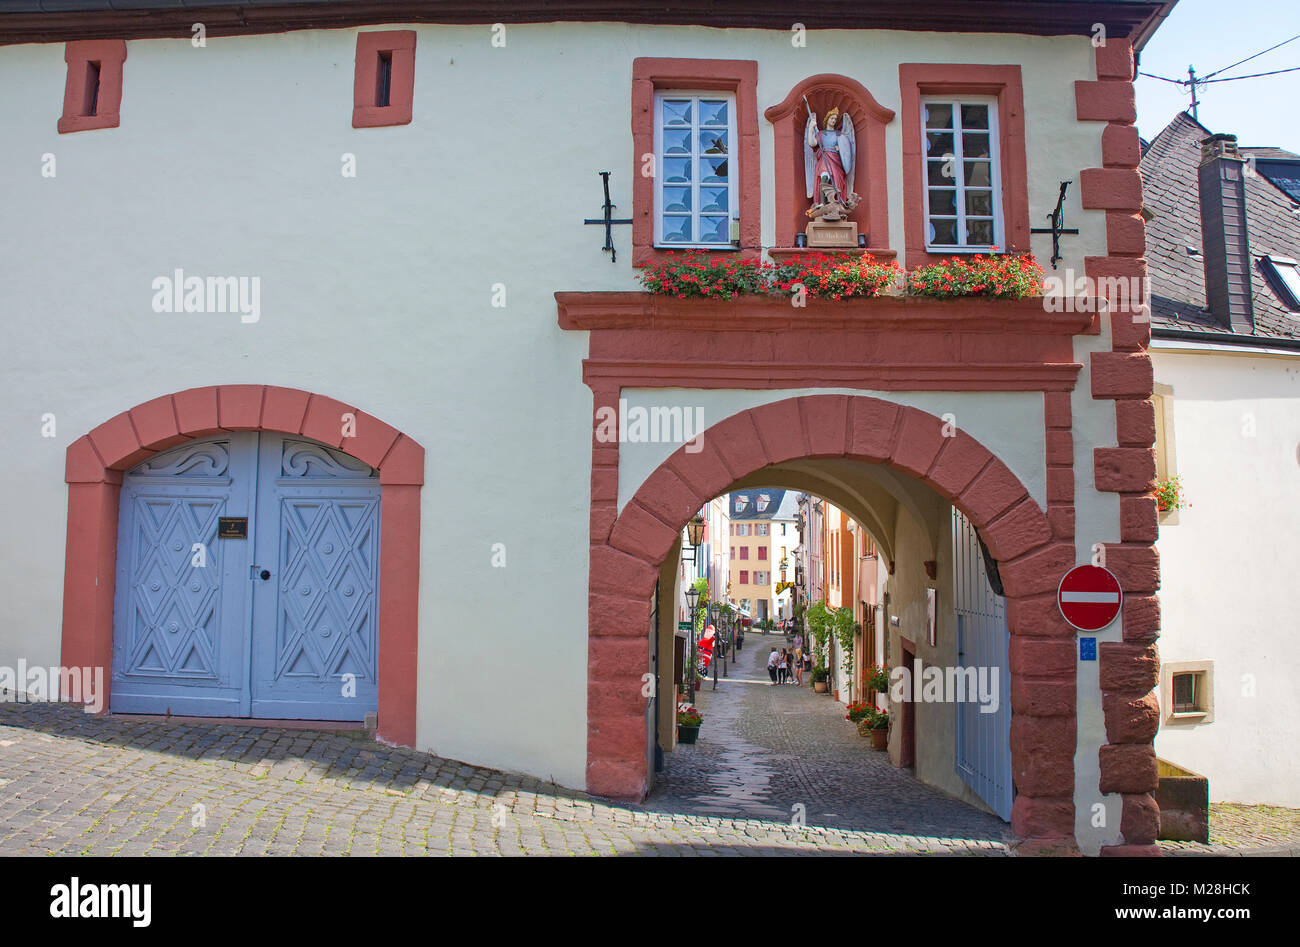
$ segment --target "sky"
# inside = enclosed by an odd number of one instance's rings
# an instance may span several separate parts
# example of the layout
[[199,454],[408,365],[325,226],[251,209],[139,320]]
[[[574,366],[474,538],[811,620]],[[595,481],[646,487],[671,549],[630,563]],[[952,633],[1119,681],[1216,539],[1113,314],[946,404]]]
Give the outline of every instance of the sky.
[[[1139,71],[1171,78],[1186,79],[1189,63],[1199,76],[1206,76],[1300,33],[1300,0],[1179,0],[1171,15],[1161,25],[1140,54]],[[1300,154],[1300,117],[1295,104],[1300,101],[1300,71],[1281,75],[1238,81],[1212,83],[1198,89],[1200,123],[1214,133],[1236,134],[1241,146],[1278,146]],[[1183,87],[1139,75],[1136,84],[1138,127],[1143,139],[1150,140],[1180,111],[1190,108],[1190,96]],[[1300,66],[1300,38],[1289,44],[1223,73],[1224,78]]]

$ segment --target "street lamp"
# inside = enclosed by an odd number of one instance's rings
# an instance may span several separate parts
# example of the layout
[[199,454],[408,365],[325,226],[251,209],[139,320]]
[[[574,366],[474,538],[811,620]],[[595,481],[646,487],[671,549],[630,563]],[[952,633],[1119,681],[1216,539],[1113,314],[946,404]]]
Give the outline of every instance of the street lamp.
[[719,662],[724,659],[722,649],[722,641],[713,618],[716,614],[716,603],[710,603],[706,609],[706,625],[714,626],[714,633],[711,657],[713,684],[713,691],[717,688]]
[[715,611],[715,637],[720,636],[723,649],[723,662],[722,669],[723,677],[729,677],[729,664],[731,645],[730,635],[724,630],[725,613],[721,603],[714,603],[713,607]]
[[697,513],[687,524],[687,528],[689,544],[693,547],[699,547],[703,542],[704,522],[703,516]]
[[690,613],[691,645],[689,666],[687,670],[689,677],[688,692],[689,700],[693,703],[695,696],[695,687],[697,660],[696,647],[696,613],[699,595],[699,591],[693,584],[685,591],[685,595]]

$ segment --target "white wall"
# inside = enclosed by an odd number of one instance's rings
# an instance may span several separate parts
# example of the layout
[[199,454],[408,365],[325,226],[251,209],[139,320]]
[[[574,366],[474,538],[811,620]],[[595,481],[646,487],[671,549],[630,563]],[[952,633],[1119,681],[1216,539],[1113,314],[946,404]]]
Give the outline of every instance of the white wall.
[[[0,631],[0,663],[58,661],[66,517],[65,450],[70,442],[118,412],[162,394],[206,384],[265,383],[304,388],[349,402],[402,430],[429,450],[422,522],[439,525],[421,547],[418,745],[447,756],[583,785],[586,753],[586,613],[591,397],[579,374],[587,338],[556,327],[555,290],[636,289],[627,228],[617,228],[618,264],[600,253],[600,230],[580,224],[601,206],[598,170],[613,169],[612,200],[630,209],[633,157],[628,117],[634,56],[758,58],[760,112],[810,73],[840,72],[862,81],[886,107],[899,108],[898,64],[908,60],[1024,63],[1031,213],[1046,214],[1060,182],[1099,162],[1100,125],[1075,123],[1073,80],[1092,77],[1092,48],[1081,38],[813,31],[806,49],[793,49],[785,32],[554,24],[509,27],[506,48],[493,48],[488,27],[418,26],[413,124],[360,131],[350,127],[355,29],[250,37],[128,42],[121,128],[57,135],[65,77],[62,44],[0,48],[0,107],[6,147],[0,151],[0,283],[4,288],[5,411],[0,417],[0,445],[6,459],[0,510],[13,538],[0,555],[6,621]],[[179,268],[199,276],[258,275],[263,283],[261,321],[242,325],[237,315],[158,314],[151,311],[151,280]],[[1006,429],[984,435],[1041,500],[1041,419],[1011,396],[993,395],[1008,405],[986,422]],[[1076,188],[1066,213],[1083,231],[1067,243],[1066,267],[1103,251],[1104,215],[1078,211]],[[892,246],[902,249],[901,121],[886,129]],[[760,118],[765,243],[773,241],[772,128]],[[629,457],[622,498],[650,469]],[[985,422],[974,395],[950,403],[972,406],[970,428]],[[494,542],[507,545],[507,568],[489,566]],[[39,436],[44,413],[57,416],[57,438]],[[356,155],[357,178],[339,174],[344,154]],[[508,290],[505,309],[489,304],[498,282]],[[56,156],[57,177],[40,176],[46,153]],[[719,411],[752,398],[719,394]],[[1101,419],[1109,405],[1075,407]],[[945,399],[899,396],[906,404]]]
[[[1300,806],[1300,759],[1295,751],[1300,695],[1293,677],[1300,664],[1300,619],[1296,618],[1296,579],[1300,553],[1300,357],[1232,354],[1163,348],[1154,353],[1156,382],[1171,386],[1177,470],[1190,505],[1160,529],[1162,634],[1159,643],[1162,662],[1213,660],[1215,717],[1210,724],[1164,723],[1156,739],[1158,756],[1208,777],[1211,800]],[[1171,695],[1161,692],[1162,713]]]

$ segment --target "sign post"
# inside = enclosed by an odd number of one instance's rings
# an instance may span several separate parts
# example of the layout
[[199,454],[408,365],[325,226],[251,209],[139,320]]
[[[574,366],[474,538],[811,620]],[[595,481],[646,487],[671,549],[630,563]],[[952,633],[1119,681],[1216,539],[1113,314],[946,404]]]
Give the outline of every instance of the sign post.
[[1076,629],[1086,632],[1096,632],[1110,625],[1120,613],[1123,595],[1119,582],[1109,570],[1095,565],[1079,565],[1068,571],[1058,587],[1058,606],[1064,619]]

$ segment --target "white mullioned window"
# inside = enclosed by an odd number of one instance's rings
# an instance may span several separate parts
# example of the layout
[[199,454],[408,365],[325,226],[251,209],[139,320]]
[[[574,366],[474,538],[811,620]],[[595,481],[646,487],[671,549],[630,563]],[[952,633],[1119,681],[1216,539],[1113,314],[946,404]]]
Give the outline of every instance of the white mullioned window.
[[654,136],[656,165],[655,208],[655,245],[666,247],[733,247],[733,230],[738,233],[739,207],[738,180],[735,152],[738,146],[734,95],[723,93],[664,92],[656,94]]
[[937,252],[986,251],[993,247],[1004,247],[996,98],[983,96],[924,97],[921,104],[925,152],[925,227],[926,249]]

